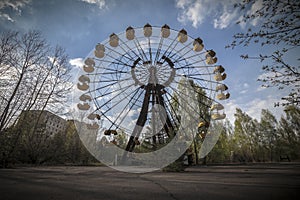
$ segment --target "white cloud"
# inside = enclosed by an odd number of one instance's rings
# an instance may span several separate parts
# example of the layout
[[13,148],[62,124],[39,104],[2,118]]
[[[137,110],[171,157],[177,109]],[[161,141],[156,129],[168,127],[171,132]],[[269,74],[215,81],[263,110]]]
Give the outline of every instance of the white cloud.
[[[246,15],[254,15],[256,11],[260,10],[263,6],[263,4],[262,0],[257,0],[259,1],[255,1],[251,6],[246,13]],[[243,21],[243,15],[240,15],[237,21],[241,21],[240,22],[239,24],[242,29],[246,29],[245,28],[247,24],[247,23]],[[261,19],[257,17],[249,21],[250,25],[255,26],[259,23]]]
[[25,5],[30,3],[32,1],[30,0],[12,0],[14,1],[10,0],[1,0],[0,3],[0,10],[6,8],[6,7],[10,7],[19,12],[20,12],[20,8],[24,7]]
[[1,14],[0,12],[0,18],[3,18],[11,22],[12,22],[16,21],[12,19],[8,14],[4,13]]
[[243,90],[239,92],[240,94],[244,94],[248,92],[248,90]]
[[[252,4],[251,9],[246,13],[250,15],[254,14],[254,13],[262,8],[263,4],[262,0],[257,0],[259,1],[254,1],[256,2]],[[254,18],[256,19],[254,19],[249,23],[253,26],[256,26],[260,20],[259,18]]]
[[221,29],[227,28],[231,23],[236,21],[238,13],[236,10],[233,10],[233,4],[238,0],[217,1],[219,0],[177,0],[176,7],[182,11],[178,17],[178,21],[184,24],[188,22],[192,22],[192,24],[196,29],[200,25],[206,20],[213,20],[214,28]]
[[98,6],[100,10],[101,9],[105,8],[106,3],[105,5],[105,0],[82,0],[80,1],[85,2],[89,4],[94,4]]
[[21,9],[31,2],[31,0],[1,0],[0,3],[0,18],[4,18],[6,20],[13,22],[15,22],[15,20],[7,13],[4,11],[8,8],[12,8],[18,15],[21,15]]
[[256,90],[256,92],[260,92],[265,90],[266,88],[267,87],[259,86]]
[[212,2],[204,0],[178,0],[175,6],[182,10],[182,12],[178,17],[178,21],[184,24],[185,24],[190,21],[195,28],[199,27],[197,26],[203,23],[206,17],[207,17],[211,14],[212,10]]
[[236,111],[236,108],[240,108],[242,111],[247,113],[248,115],[257,120],[260,121],[261,115],[261,110],[264,109],[268,109],[279,121],[280,117],[284,114],[283,108],[284,110],[284,107],[274,107],[274,102],[278,102],[278,97],[269,95],[265,99],[259,98],[254,98],[253,100],[249,101],[245,101],[245,103],[240,101],[238,102],[235,100],[229,100],[223,104],[225,109],[226,118],[234,125],[234,121],[235,119],[234,115]]
[[[243,14],[254,14],[258,10],[262,8],[262,0],[255,1],[250,7],[245,9],[245,13],[241,13],[238,8],[234,8],[234,4],[240,2],[240,0],[225,0],[221,1],[217,0],[176,0],[176,6],[180,11],[179,15],[177,19],[180,22],[184,24],[191,22],[194,27],[196,28],[200,25],[206,21],[212,21],[214,28],[219,29],[224,29],[242,19]],[[261,19],[257,18],[250,21],[251,26],[256,26]],[[240,25],[243,29],[247,25],[242,21]]]
[[283,107],[274,107],[274,102],[277,102],[278,100],[279,99],[274,96],[268,96],[266,97],[268,98],[264,99],[257,98],[249,102],[245,105],[245,109],[244,111],[252,117],[260,121],[261,114],[261,110],[263,109],[267,109],[270,110],[277,119],[281,119],[280,118],[283,113]]
[[227,100],[229,101],[224,104],[224,105],[226,117],[231,123],[232,124],[234,124],[235,117],[234,116],[236,109],[237,107],[238,109],[239,105],[235,103],[237,102],[234,100]]
[[191,3],[191,0],[177,0],[176,5],[176,7],[184,9],[182,8],[185,8],[185,6]]
[[249,84],[248,83],[244,83],[243,86],[245,88],[249,88]]
[[79,68],[81,68],[83,66],[84,62],[82,58],[73,58],[75,59],[70,59],[69,62],[70,64]]
[[246,94],[249,90],[249,84],[248,83],[244,83],[243,85],[242,83],[242,86],[240,90],[239,94]]
[[230,24],[235,23],[238,15],[238,11],[236,9],[233,11],[229,9],[227,5],[224,5],[223,8],[223,14],[217,18],[214,19],[214,28],[218,29],[222,29],[227,28]]

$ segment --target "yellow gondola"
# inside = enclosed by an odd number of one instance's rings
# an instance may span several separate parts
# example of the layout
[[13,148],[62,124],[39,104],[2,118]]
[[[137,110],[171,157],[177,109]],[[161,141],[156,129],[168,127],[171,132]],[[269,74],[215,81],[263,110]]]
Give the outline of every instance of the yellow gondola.
[[117,131],[115,130],[105,130],[104,133],[104,135],[113,135],[111,134],[116,135],[117,135]]
[[161,34],[163,38],[166,38],[170,36],[170,27],[169,26],[165,24],[166,25],[162,26],[161,30]]
[[207,64],[211,65],[216,63],[217,61],[217,57],[207,57],[206,60],[206,64]]
[[221,94],[217,94],[217,99],[220,100],[224,100],[229,98],[230,96],[230,94],[229,93],[225,94],[223,93],[219,93]]
[[78,109],[81,110],[89,110],[90,108],[90,107],[87,103],[81,104],[79,104],[81,103],[77,104]]
[[213,120],[218,120],[225,119],[226,118],[226,114],[224,112],[223,114],[215,113],[216,114],[212,114],[211,117]]
[[215,75],[214,78],[216,81],[222,81],[226,79],[227,75],[226,73],[221,74],[219,73]]
[[148,23],[144,26],[143,31],[144,29],[144,36],[146,37],[150,37],[152,34],[152,26]]
[[183,29],[179,31],[177,38],[179,42],[184,43],[186,42],[188,38],[187,33],[187,31]]
[[198,128],[202,128],[200,127],[206,126],[206,122],[202,121],[200,123],[199,121]]
[[77,88],[80,90],[85,91],[89,89],[89,85],[85,84],[86,83],[83,84],[77,83]]
[[105,55],[105,48],[103,44],[97,44],[95,48],[94,55],[99,58],[103,58]]
[[110,39],[109,42],[110,46],[115,47],[117,47],[119,44],[119,39],[117,35],[113,33],[113,34],[110,35]]
[[90,129],[94,130],[99,129],[99,125],[96,123],[92,123],[94,124],[87,124],[87,128]]
[[215,57],[216,56],[216,52],[212,50],[207,50],[206,54],[206,58],[211,57]]
[[97,119],[100,120],[100,115],[98,114],[93,113],[89,114],[87,118],[91,120]]
[[217,92],[220,91],[224,91],[228,89],[228,88],[225,84],[221,84],[216,86],[216,90]]
[[133,28],[130,26],[126,29],[126,38],[129,40],[133,40],[135,36],[135,32]]
[[222,104],[218,103],[217,104],[213,104],[211,107],[211,110],[220,110],[224,109],[224,106]]
[[88,58],[84,61],[85,65],[94,67],[95,66],[95,62],[92,58]]
[[91,101],[92,100],[91,96],[84,94],[83,94],[78,98],[82,101]]
[[214,70],[214,73],[223,73],[225,70],[223,66],[221,65],[217,66],[216,66]]
[[204,47],[202,39],[198,38],[196,38],[193,43],[193,50],[197,52],[198,52],[202,51]]

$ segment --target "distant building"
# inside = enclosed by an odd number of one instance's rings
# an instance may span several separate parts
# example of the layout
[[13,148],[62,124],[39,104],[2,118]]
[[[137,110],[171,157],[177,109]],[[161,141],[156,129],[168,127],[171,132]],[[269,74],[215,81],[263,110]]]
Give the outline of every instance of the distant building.
[[64,119],[46,110],[43,111],[39,110],[30,110],[28,111],[22,111],[17,126],[27,129],[35,128],[36,133],[37,132],[49,134],[50,136],[61,132],[65,132],[67,127],[67,121]]

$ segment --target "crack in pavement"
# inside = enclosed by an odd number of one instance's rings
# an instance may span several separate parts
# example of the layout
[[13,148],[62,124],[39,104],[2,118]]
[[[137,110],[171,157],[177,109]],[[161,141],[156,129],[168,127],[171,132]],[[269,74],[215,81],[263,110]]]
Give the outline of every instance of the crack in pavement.
[[138,177],[143,180],[150,182],[156,185],[164,191],[167,192],[167,193],[171,198],[175,200],[180,200],[176,197],[175,196],[175,195],[168,190],[168,189],[158,182],[155,181],[149,178],[144,177],[141,175],[138,176]]

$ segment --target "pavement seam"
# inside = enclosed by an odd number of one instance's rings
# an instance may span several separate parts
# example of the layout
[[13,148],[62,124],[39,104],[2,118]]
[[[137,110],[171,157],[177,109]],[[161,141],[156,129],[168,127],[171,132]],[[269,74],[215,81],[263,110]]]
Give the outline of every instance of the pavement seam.
[[139,178],[146,181],[150,182],[160,187],[163,191],[167,192],[167,193],[171,198],[175,200],[180,200],[176,197],[175,197],[173,193],[172,193],[165,187],[161,184],[160,183],[148,178],[144,177],[140,175],[139,174]]

